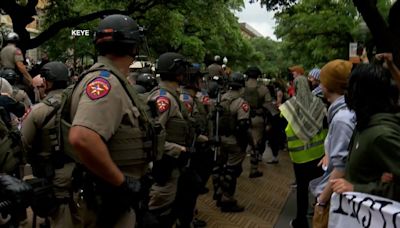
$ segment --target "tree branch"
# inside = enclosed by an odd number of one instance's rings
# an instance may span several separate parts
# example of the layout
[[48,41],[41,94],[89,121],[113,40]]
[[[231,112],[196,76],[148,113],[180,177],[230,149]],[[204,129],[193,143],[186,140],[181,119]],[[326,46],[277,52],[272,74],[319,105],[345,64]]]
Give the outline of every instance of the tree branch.
[[352,0],[358,11],[359,11],[367,25],[374,39],[377,48],[377,52],[392,52],[394,45],[393,41],[393,37],[385,21],[379,11],[376,5],[376,0]]
[[90,14],[73,18],[66,20],[60,21],[53,24],[38,36],[34,38],[29,40],[26,49],[30,49],[38,47],[46,41],[51,37],[57,34],[61,29],[66,28],[70,28],[79,25],[79,24],[91,21],[101,17],[105,15],[118,14],[130,15],[136,12],[144,12],[156,5],[161,3],[161,1],[148,1],[143,3],[137,4],[137,0],[134,0],[128,5],[127,10],[118,10],[114,9],[98,11]]

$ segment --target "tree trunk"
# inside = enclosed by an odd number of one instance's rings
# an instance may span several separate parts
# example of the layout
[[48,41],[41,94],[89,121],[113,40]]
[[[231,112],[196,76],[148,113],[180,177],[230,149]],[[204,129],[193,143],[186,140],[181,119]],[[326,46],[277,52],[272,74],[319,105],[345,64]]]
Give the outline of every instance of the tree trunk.
[[397,66],[400,66],[400,6],[400,2],[397,0],[390,10],[389,19],[389,25],[387,25],[384,19],[380,13],[376,5],[376,0],[353,0],[354,5],[355,5],[362,16],[367,25],[370,30],[374,40],[377,49],[377,53],[388,52],[393,53],[395,62]]

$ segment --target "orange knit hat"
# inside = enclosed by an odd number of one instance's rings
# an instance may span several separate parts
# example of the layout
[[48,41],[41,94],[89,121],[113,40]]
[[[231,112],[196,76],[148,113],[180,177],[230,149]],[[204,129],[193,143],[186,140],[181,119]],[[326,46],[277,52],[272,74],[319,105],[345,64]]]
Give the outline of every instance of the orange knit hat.
[[340,94],[344,94],[345,89],[346,90],[348,83],[348,79],[350,75],[353,66],[351,62],[345,60],[337,59],[327,63],[326,65],[322,67],[320,74],[320,83],[326,88],[330,91],[333,92]]
[[301,75],[304,75],[304,69],[303,67],[299,65],[296,65],[291,67],[288,69],[292,72],[296,72]]

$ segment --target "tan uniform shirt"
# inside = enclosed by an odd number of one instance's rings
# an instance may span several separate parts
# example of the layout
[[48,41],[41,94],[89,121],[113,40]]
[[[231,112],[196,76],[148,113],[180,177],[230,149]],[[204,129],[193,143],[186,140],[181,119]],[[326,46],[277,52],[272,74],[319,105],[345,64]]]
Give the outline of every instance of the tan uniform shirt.
[[201,130],[201,134],[197,135],[196,142],[204,142],[208,141],[208,137],[205,135],[208,135],[208,132],[206,131],[208,122],[207,121],[207,113],[205,113],[205,111],[201,112],[201,108],[205,109],[203,108],[205,107],[199,107],[199,105],[204,105],[203,103],[198,100],[197,93],[195,97],[189,96],[189,92],[183,91],[184,92],[180,94],[180,99],[184,105],[189,114],[191,121],[193,121],[197,127],[201,128],[195,130]]
[[255,88],[258,86],[257,90],[259,95],[259,96],[264,98],[263,107],[267,109],[273,116],[279,113],[278,112],[277,108],[273,105],[272,101],[274,100],[272,98],[269,90],[265,85],[259,84],[258,83],[256,79],[251,78],[247,81],[246,82],[246,87],[249,88]]
[[[48,114],[53,110],[53,107],[47,105],[43,103],[38,103],[32,107],[29,113],[22,122],[21,132],[22,134],[22,141],[24,146],[29,152],[32,148],[33,141],[39,129],[44,128],[43,123]],[[56,90],[49,92],[48,96],[51,96],[60,101],[61,101],[61,95],[63,90]],[[46,124],[49,125],[54,125],[54,117]]]
[[[40,134],[40,130],[47,126],[54,126],[55,122],[55,117],[51,118],[46,125],[43,125],[46,118],[53,110],[53,107],[49,106],[44,103],[39,103],[34,105],[29,113],[23,121],[21,129],[22,138],[22,142],[25,149],[28,153],[44,153],[43,156],[50,156],[51,151],[32,151],[32,147],[37,134]],[[58,198],[70,197],[69,189],[71,181],[71,178],[74,167],[75,166],[71,163],[65,166],[64,168],[55,170],[55,176],[53,180],[53,184],[57,187],[55,193]],[[48,97],[51,97],[61,102],[61,97],[63,90],[56,90],[49,92]]]
[[23,56],[22,51],[13,44],[8,44],[7,46],[2,49],[0,53],[1,59],[1,65],[6,68],[15,69],[16,67],[16,62],[22,62],[23,60]]
[[0,78],[0,93],[4,93],[9,95],[10,96],[12,95],[13,89],[11,85],[6,79],[2,78]]
[[26,111],[27,110],[31,107],[32,104],[31,101],[29,97],[25,91],[17,88],[18,87],[14,87],[13,90],[12,96],[17,102],[21,102],[24,103]]
[[[169,91],[163,90],[166,94],[160,94],[160,89],[155,90],[151,92],[148,98],[148,101],[152,101],[156,103],[158,110],[159,115],[158,116],[160,124],[165,128],[170,118],[176,117],[181,119],[185,119],[181,112],[180,105],[184,105],[178,103],[179,95],[175,88],[169,88]],[[173,157],[178,158],[182,150],[182,146],[186,145],[179,145],[175,143],[166,141],[165,144],[165,149],[164,153],[168,155]],[[159,84],[159,87],[163,88],[163,87],[168,88],[168,87],[162,80]],[[174,93],[173,95],[169,92],[173,91]]]
[[[81,126],[92,130],[102,137],[106,144],[120,129],[128,127],[139,127],[139,119],[140,114],[138,109],[133,104],[128,95],[122,86],[117,77],[108,71],[102,70],[87,73],[79,83],[73,93],[71,103],[71,113],[72,126]],[[104,57],[100,56],[97,61],[103,67],[112,71],[112,72],[121,74],[121,78],[126,78],[113,65],[111,61]],[[119,167],[123,173],[133,176],[142,176],[144,171],[145,167],[138,167],[137,171],[135,167]],[[109,151],[111,155],[115,151]]]

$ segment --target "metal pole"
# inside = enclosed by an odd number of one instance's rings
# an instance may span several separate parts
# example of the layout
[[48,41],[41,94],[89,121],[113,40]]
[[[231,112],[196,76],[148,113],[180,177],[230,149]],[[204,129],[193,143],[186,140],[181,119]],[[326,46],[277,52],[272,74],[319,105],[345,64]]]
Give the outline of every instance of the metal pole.
[[[215,135],[216,141],[217,139],[219,144],[219,123],[220,113],[218,109],[220,104],[221,100],[221,92],[220,94],[221,89],[218,87],[217,97],[216,106],[217,107],[218,107],[216,110],[216,122],[215,120],[216,126]],[[219,154],[220,145],[218,145],[215,147],[214,156],[214,161],[216,161]]]

